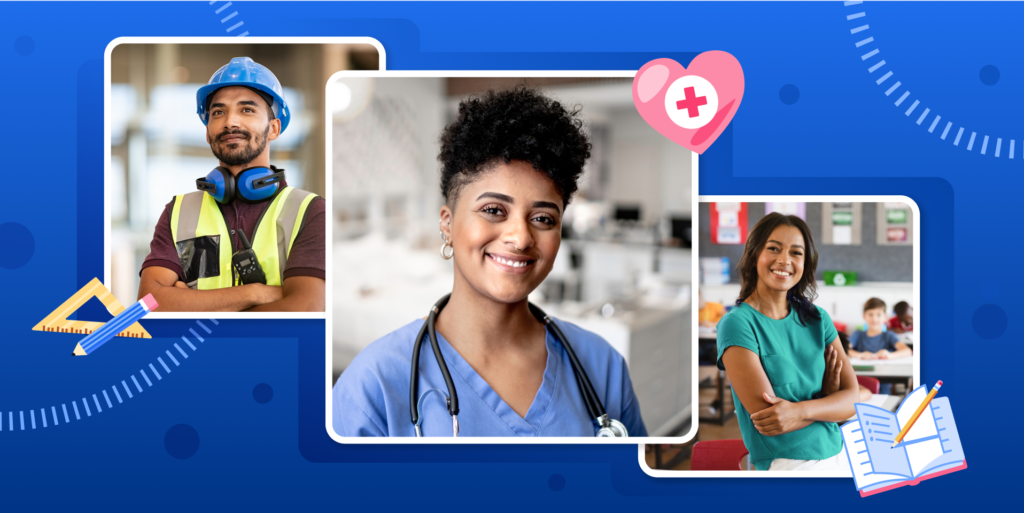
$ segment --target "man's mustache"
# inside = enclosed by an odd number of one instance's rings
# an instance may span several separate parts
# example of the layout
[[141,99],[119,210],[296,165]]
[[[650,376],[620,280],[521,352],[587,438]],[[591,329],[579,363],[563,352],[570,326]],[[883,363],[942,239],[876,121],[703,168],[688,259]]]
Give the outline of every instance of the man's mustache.
[[244,136],[247,140],[251,138],[251,133],[245,130],[236,130],[230,131],[223,132],[217,136],[217,141],[221,143],[224,138],[230,135],[240,135]]

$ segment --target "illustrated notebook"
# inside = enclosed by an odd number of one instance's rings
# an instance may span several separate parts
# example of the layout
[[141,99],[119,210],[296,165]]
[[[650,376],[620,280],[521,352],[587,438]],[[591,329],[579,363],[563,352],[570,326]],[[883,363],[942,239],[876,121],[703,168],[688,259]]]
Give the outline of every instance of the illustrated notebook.
[[856,403],[857,419],[844,424],[841,429],[844,441],[844,450],[849,460],[857,489],[864,497],[903,486],[915,485],[924,480],[964,469],[967,465],[948,398],[936,396],[926,408],[900,444],[892,448],[894,439],[929,393],[924,385],[912,391],[894,414],[883,408],[865,403]]

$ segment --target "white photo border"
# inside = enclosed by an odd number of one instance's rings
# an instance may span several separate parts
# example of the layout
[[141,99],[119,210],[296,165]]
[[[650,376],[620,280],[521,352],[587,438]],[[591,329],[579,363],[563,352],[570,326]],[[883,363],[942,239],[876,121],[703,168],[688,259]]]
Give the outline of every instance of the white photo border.
[[[913,272],[912,299],[915,305],[915,317],[920,318],[920,219],[920,210],[918,204],[908,196],[893,195],[698,195],[693,211],[698,211],[700,203],[715,202],[767,202],[771,201],[828,202],[900,202],[909,205],[913,212]],[[837,477],[850,479],[852,475],[839,471],[824,472],[808,471],[697,471],[652,469],[646,462],[644,445],[639,445],[638,450],[638,462],[642,471],[647,475],[658,478],[704,478],[708,477],[779,478],[810,477],[814,478]],[[915,322],[915,335],[918,340],[913,356],[913,379],[915,385],[920,383],[920,350],[921,330],[920,323]],[[693,309],[692,336],[696,342],[698,335],[698,309]],[[698,278],[699,243],[695,241],[694,276]],[[699,284],[693,290],[693,302],[698,302]],[[694,373],[696,377],[697,362],[694,358]],[[699,240],[699,234],[694,240]]]
[[[284,45],[291,44],[345,44],[349,45],[364,44],[377,48],[379,69],[386,70],[386,56],[384,47],[377,39],[370,37],[247,37],[243,38],[233,37],[119,37],[109,42],[104,53],[104,242],[104,265],[103,284],[109,289],[111,285],[111,202],[109,191],[111,180],[111,158],[112,154],[110,125],[111,113],[111,54],[116,46],[129,44],[222,44],[227,45],[250,44]],[[333,303],[330,288],[332,273],[332,223],[328,222],[326,227],[325,272],[327,287],[324,312],[152,312],[145,317],[151,319],[327,319]],[[328,160],[325,179],[326,196],[332,189],[332,177]],[[326,211],[330,214],[333,203],[332,198],[325,197]],[[330,140],[328,135],[327,146]]]
[[[538,437],[532,438],[510,437],[425,437],[421,438],[399,437],[344,437],[335,432],[332,421],[332,375],[333,351],[331,337],[333,319],[327,315],[326,365],[325,370],[325,428],[330,437],[338,443],[351,444],[566,444],[638,444],[642,454],[644,444],[652,443],[657,444],[686,443],[696,435],[698,421],[696,375],[691,372],[691,382],[690,430],[680,437],[637,437],[615,438],[579,437]],[[537,70],[491,70],[473,71],[469,70],[431,71],[409,70],[393,71],[339,71],[330,78],[327,85],[328,94],[333,83],[340,78],[360,77],[373,78],[439,78],[472,77],[491,78],[495,77],[594,78],[633,78],[637,70],[573,70],[569,71]],[[691,226],[698,226],[697,199],[698,154],[691,151]],[[329,177],[332,173],[332,145],[333,137],[332,114],[329,110],[326,114],[327,159],[327,171]],[[695,334],[691,341],[691,365],[696,369],[697,349]],[[696,256],[696,246],[693,246],[692,277],[698,277],[698,260]],[[327,103],[331,104],[329,97]]]

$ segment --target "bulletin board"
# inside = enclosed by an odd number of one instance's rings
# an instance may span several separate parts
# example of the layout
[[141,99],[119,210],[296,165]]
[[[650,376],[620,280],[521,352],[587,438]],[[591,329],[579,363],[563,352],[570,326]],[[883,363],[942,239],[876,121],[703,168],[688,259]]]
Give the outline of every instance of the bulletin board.
[[862,204],[858,202],[843,203],[839,202],[826,202],[821,204],[822,213],[821,218],[821,245],[861,245],[862,239]]
[[[880,212],[876,203],[862,203],[860,221],[861,245],[836,245],[823,243],[820,239],[823,229],[823,203],[807,202],[806,207],[806,222],[814,235],[819,255],[816,279],[823,280],[823,270],[843,270],[856,271],[860,282],[911,282],[913,278],[913,251],[912,242],[905,244],[878,244],[876,234],[876,220]],[[730,277],[730,283],[739,283],[739,275],[735,270],[744,249],[744,245],[722,245],[713,243],[710,235],[709,204],[701,201],[699,221],[699,257],[728,257],[733,268]],[[748,231],[765,215],[765,203],[746,203]],[[913,241],[913,234],[908,232],[908,240]],[[912,219],[908,218],[907,226],[912,226]]]
[[876,204],[876,216],[879,228],[876,232],[876,243],[881,246],[912,246],[913,240],[913,212],[909,205],[902,203],[885,202]]

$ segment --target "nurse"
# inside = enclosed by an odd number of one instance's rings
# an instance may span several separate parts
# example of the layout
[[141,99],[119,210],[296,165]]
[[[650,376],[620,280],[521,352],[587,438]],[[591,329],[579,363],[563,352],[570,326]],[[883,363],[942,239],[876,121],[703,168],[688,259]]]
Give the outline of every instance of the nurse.
[[[527,296],[540,285],[552,268],[561,240],[562,218],[592,148],[583,130],[578,109],[570,110],[532,90],[520,87],[462,101],[457,120],[445,128],[441,140],[441,190],[447,203],[440,209],[441,257],[453,259],[454,279],[450,300],[436,318],[437,342],[459,398],[459,436],[520,437],[557,436],[595,436],[595,430],[566,350],[528,308]],[[414,344],[423,343],[417,368],[420,424],[424,436],[452,437],[454,424],[446,408],[447,386],[428,341],[416,339],[425,321],[420,318],[368,345],[343,373],[333,389],[333,427],[340,436],[416,436],[410,413],[410,380]],[[568,322],[555,320],[581,363],[609,417],[622,421],[630,436],[647,436],[625,361],[604,339]]]
[[[800,217],[771,213],[761,219],[751,231],[739,263],[741,290],[735,307],[721,319],[717,328],[718,366],[726,371],[732,386],[734,402],[743,440],[750,454],[749,459],[757,470],[841,470],[850,468],[842,452],[842,440],[838,424],[855,414],[858,384],[829,315],[812,302],[816,298],[815,275],[817,252],[807,224]],[[838,370],[839,384],[836,390],[826,375],[826,367]],[[832,392],[822,397],[822,389]]]

